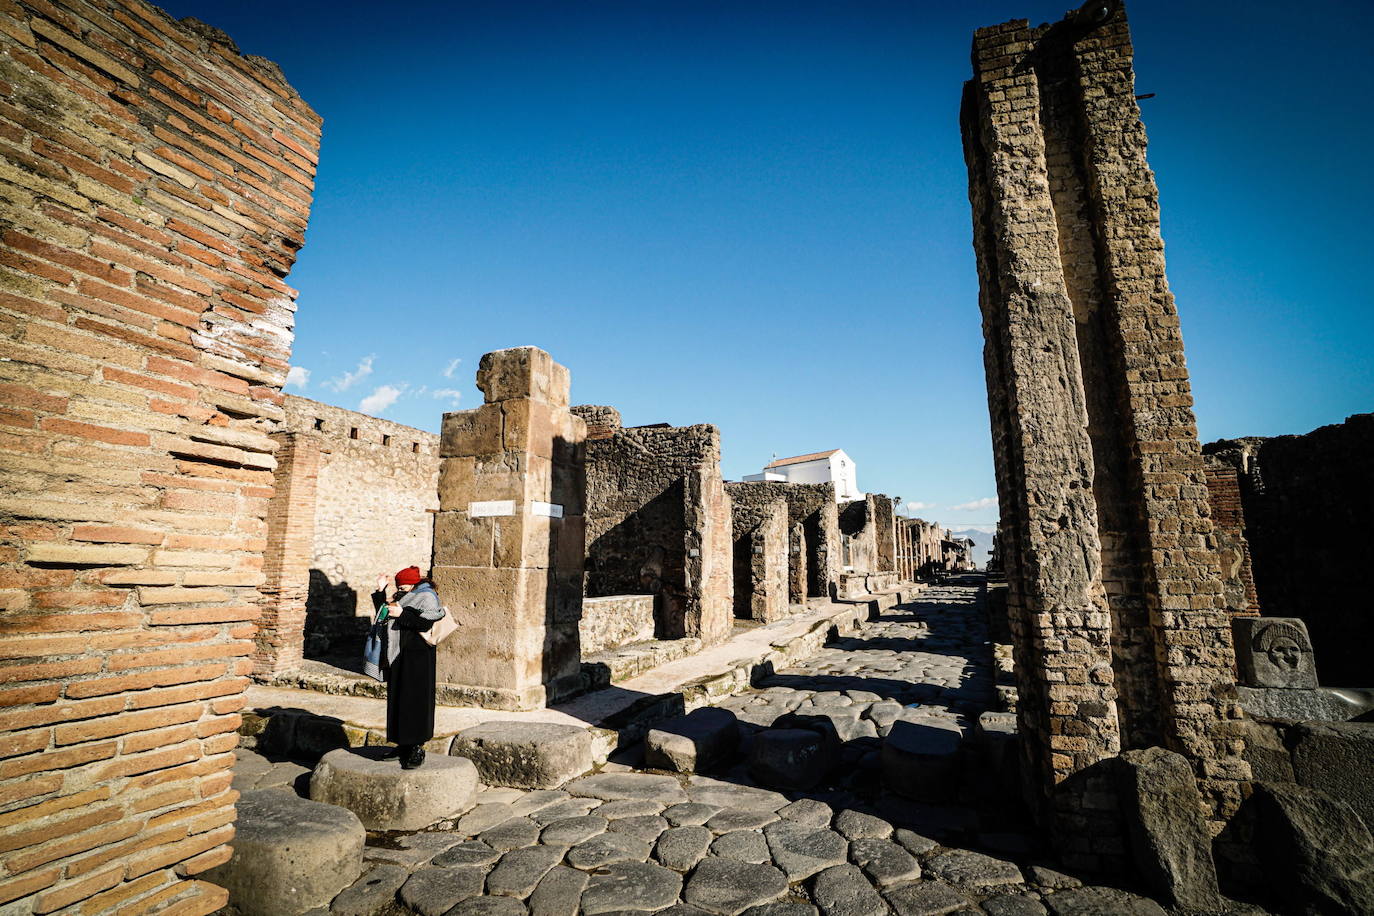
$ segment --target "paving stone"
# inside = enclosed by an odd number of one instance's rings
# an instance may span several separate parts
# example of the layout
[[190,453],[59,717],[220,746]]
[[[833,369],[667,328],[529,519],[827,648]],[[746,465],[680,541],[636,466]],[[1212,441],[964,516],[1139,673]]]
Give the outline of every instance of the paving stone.
[[791,803],[780,810],[778,814],[782,819],[792,821],[816,828],[830,827],[833,816],[833,810],[830,805],[815,799],[803,798]]
[[850,839],[867,838],[886,838],[892,834],[893,828],[889,822],[879,817],[851,809],[838,812],[834,819],[833,825],[835,830]]
[[874,837],[861,837],[850,841],[850,858],[879,886],[888,887],[921,878],[921,868],[916,859],[900,845],[887,840]]
[[227,889],[235,906],[246,916],[279,916],[325,905],[362,875],[365,831],[357,816],[346,809],[305,799],[272,788],[244,792],[238,800],[236,830],[231,860],[204,873],[202,877]]
[[612,801],[620,799],[639,799],[652,801],[662,804],[674,804],[689,800],[676,779],[669,776],[635,773],[603,773],[580,778],[568,784],[565,789],[572,795]]
[[969,850],[951,849],[933,856],[926,862],[925,869],[931,875],[961,886],[980,888],[1023,882],[1023,878],[1019,869],[1014,863]]
[[330,912],[336,916],[372,916],[378,909],[394,900],[397,892],[410,876],[408,869],[388,864],[377,864],[370,867],[351,885],[340,893],[330,904]]
[[445,916],[526,916],[527,910],[523,902],[511,897],[486,895],[469,898],[452,908]]
[[771,862],[771,854],[766,840],[761,832],[750,830],[744,830],[721,834],[711,844],[710,850],[713,855],[754,864],[762,864]]
[[1027,867],[1025,871],[1031,882],[1041,887],[1051,889],[1065,889],[1081,887],[1083,883],[1077,878],[1044,866],[1032,865]]
[[663,812],[663,805],[658,802],[648,799],[628,798],[602,802],[595,810],[596,815],[610,820],[659,814]]
[[384,831],[416,831],[441,821],[457,817],[473,807],[478,783],[477,771],[471,762],[461,758],[431,755],[420,768],[404,770],[397,759],[381,759],[382,748],[340,749],[324,754],[311,776],[309,794],[313,800],[346,808],[356,813],[366,829]]
[[397,838],[397,845],[403,850],[427,851],[433,855],[437,855],[463,842],[467,837],[455,832],[425,832],[403,835]]
[[716,814],[706,822],[706,826],[718,835],[741,830],[751,830],[760,829],[779,820],[778,814],[765,810],[733,810],[727,809]]
[[933,881],[921,881],[886,890],[882,893],[899,916],[941,916],[952,912],[974,908],[973,900],[949,885]]
[[812,897],[826,916],[881,916],[888,911],[885,903],[859,868],[847,863],[826,869],[817,875],[812,886]]
[[365,847],[363,855],[364,863],[393,865],[403,868],[408,873],[428,863],[439,851],[435,849],[409,848],[398,849],[375,847]]
[[714,805],[721,809],[738,809],[761,810],[775,812],[788,803],[788,799],[780,793],[751,786],[725,782],[706,777],[694,776],[689,781],[688,792],[691,801]]
[[727,764],[735,753],[738,743],[738,720],[735,714],[725,709],[704,706],[684,716],[661,723],[646,734],[644,745],[645,767],[682,772],[710,772]]
[[581,901],[582,912],[586,916],[617,911],[656,911],[672,905],[678,898],[683,886],[682,875],[653,863],[613,863],[592,875]]
[[944,720],[929,718],[918,721],[906,721],[898,718],[883,742],[882,761],[885,785],[892,792],[921,801],[938,801],[952,796],[959,782],[962,731],[957,724]]
[[656,815],[648,815],[616,819],[609,822],[608,830],[620,833],[626,833],[652,843],[667,829],[669,825],[666,819]]
[[720,807],[693,802],[686,802],[669,807],[662,812],[664,816],[672,826],[693,826],[705,824],[712,817],[720,811]]
[[605,818],[594,815],[565,818],[546,825],[540,835],[540,842],[548,845],[565,846],[573,846],[583,842],[605,831],[608,824]]
[[527,794],[526,790],[511,787],[491,786],[484,785],[479,791],[477,797],[477,804],[512,803],[522,798]]
[[597,799],[577,798],[567,798],[533,812],[528,815],[534,821],[542,826],[546,826],[556,821],[586,815],[600,804]]
[[485,867],[473,866],[460,866],[448,867],[428,866],[418,870],[408,878],[399,891],[400,898],[411,910],[424,916],[442,916],[463,900],[482,895],[486,871]]
[[468,836],[474,836],[515,816],[519,816],[510,803],[503,802],[490,804],[479,804],[457,821],[455,831]]
[[693,867],[704,857],[712,842],[713,835],[706,827],[696,825],[675,827],[666,830],[658,839],[654,851],[654,858],[666,867],[683,872],[689,871]]
[[756,906],[744,911],[743,916],[816,916],[819,912],[816,907],[808,903],[789,901],[780,901]]
[[982,903],[983,910],[990,916],[1044,916],[1047,912],[1044,906],[1037,898],[1018,894],[1011,894],[990,898]]
[[708,916],[708,911],[702,909],[688,904],[679,902],[673,906],[663,910],[658,911],[654,916]]
[[571,725],[520,721],[494,720],[463,730],[455,737],[449,752],[452,756],[469,758],[477,767],[483,782],[489,785],[528,788],[550,788],[558,786],[590,770],[593,765],[590,730]]
[[523,792],[520,796],[510,803],[511,811],[513,816],[529,816],[573,797],[569,793],[561,789],[541,789]]
[[1150,899],[1113,888],[1101,887],[1084,887],[1075,889],[1059,891],[1044,898],[1045,904],[1054,916],[1165,916],[1165,910],[1158,904]]
[[569,849],[566,855],[567,863],[579,869],[594,869],[620,862],[645,862],[649,856],[651,845],[645,841],[625,833],[614,833],[606,832]]
[[561,861],[566,850],[561,846],[536,845],[507,852],[487,877],[487,893],[523,898],[529,896],[547,872]]
[[782,872],[770,865],[745,863],[723,858],[706,858],[699,864],[688,881],[682,898],[688,903],[719,916],[733,916],[751,908],[777,899],[787,893],[788,881]]
[[480,840],[470,840],[455,845],[439,854],[433,859],[432,864],[440,867],[459,866],[487,866],[500,859],[501,853]]
[[800,881],[822,870],[847,861],[848,843],[840,834],[828,829],[812,829],[800,824],[784,821],[768,826],[764,831],[774,863],[784,870],[790,882]]
[[539,841],[540,831],[539,825],[527,817],[514,817],[482,832],[478,838],[494,849],[501,851],[506,851],[533,845]]
[[555,865],[541,880],[529,898],[528,905],[531,916],[576,916],[579,910],[581,897],[589,879],[587,873],[562,865]]

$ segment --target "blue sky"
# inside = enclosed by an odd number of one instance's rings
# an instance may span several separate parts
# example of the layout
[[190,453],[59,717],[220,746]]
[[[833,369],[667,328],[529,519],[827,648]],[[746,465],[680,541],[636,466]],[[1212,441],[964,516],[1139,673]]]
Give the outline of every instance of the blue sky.
[[[289,281],[301,291],[294,362],[309,378],[290,391],[435,431],[444,411],[480,404],[472,377],[481,353],[506,346],[540,345],[572,370],[574,402],[616,405],[628,424],[713,422],[722,429],[725,476],[737,478],[778,456],[842,447],[857,461],[860,487],[903,497],[919,514],[956,527],[996,521],[969,210],[956,113],[974,28],[1015,18],[1058,19],[1065,2],[902,2],[412,2],[396,5],[250,0],[173,0],[162,5],[176,17],[193,15],[227,31],[246,52],[272,58],[326,121],[308,242]],[[1374,129],[1365,109],[1374,91],[1366,39],[1374,30],[1374,3],[1332,0],[1316,14],[1272,1],[1205,4],[1137,1],[1130,4],[1142,104],[1161,193],[1170,282],[1179,303],[1202,439],[1301,432],[1374,408],[1374,296],[1368,276],[1374,185],[1368,164]]]

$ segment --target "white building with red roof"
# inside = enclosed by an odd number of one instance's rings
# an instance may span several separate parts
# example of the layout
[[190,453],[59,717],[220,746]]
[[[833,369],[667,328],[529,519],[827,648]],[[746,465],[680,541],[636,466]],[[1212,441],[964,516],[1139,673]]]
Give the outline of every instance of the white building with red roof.
[[762,473],[744,476],[744,481],[776,481],[794,483],[834,483],[837,502],[864,498],[865,494],[858,488],[856,470],[853,460],[840,448],[775,460],[765,466]]

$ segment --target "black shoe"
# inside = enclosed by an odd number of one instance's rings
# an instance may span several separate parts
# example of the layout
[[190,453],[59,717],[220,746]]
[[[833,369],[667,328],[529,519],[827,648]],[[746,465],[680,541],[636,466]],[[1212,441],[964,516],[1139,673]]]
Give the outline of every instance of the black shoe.
[[402,768],[407,770],[418,768],[424,762],[425,756],[425,750],[423,746],[417,746],[409,750],[411,751],[402,758]]

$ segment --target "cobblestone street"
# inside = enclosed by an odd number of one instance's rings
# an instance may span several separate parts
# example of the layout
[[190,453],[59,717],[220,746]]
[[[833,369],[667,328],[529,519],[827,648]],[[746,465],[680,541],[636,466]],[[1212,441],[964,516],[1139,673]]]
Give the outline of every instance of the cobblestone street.
[[[713,777],[644,770],[639,747],[554,791],[483,788],[474,807],[454,823],[420,833],[370,836],[363,876],[333,902],[332,912],[346,916],[415,912],[427,916],[497,914],[709,913],[778,916],[951,913],[1024,914],[1163,913],[1154,902],[1115,889],[1082,887],[1078,881],[1042,865],[1015,807],[984,787],[967,791],[983,775],[976,745],[977,719],[995,700],[991,650],[987,643],[980,579],[932,589],[837,640],[804,663],[763,677],[754,689],[719,702],[741,721],[743,760],[755,735],[785,715],[828,718],[842,742],[839,765],[830,780],[809,791],[784,793],[757,786],[743,762]],[[958,773],[931,792],[891,793],[884,788],[883,741],[909,726],[967,736]],[[236,786],[304,791],[308,768],[241,752]]]

